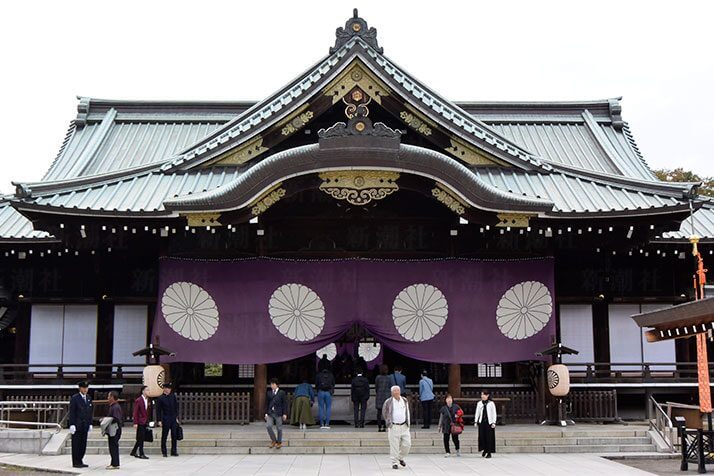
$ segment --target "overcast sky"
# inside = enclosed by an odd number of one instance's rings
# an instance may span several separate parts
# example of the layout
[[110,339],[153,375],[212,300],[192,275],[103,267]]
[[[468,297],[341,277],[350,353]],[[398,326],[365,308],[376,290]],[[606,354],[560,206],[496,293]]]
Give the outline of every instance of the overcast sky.
[[129,1],[11,1],[0,2],[0,40],[2,55],[0,134],[1,150],[0,192],[13,192],[10,181],[39,181],[56,154],[70,121],[76,116],[76,95],[105,98],[201,100],[259,100],[269,95],[325,55],[334,41],[334,31],[350,17],[353,6],[378,32],[378,40],[388,57],[442,95],[452,100],[581,100],[623,96],[623,112],[647,161],[653,168],[681,166],[706,175],[714,175],[714,27],[714,2],[710,1],[488,1],[453,2],[364,0],[340,1]]

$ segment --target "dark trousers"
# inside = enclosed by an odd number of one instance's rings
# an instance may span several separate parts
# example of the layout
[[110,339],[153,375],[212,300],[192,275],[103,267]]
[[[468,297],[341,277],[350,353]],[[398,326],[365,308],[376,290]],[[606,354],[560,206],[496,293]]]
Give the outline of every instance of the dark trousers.
[[136,442],[130,454],[133,455],[144,455],[144,443],[146,432],[147,425],[138,425],[136,433]]
[[177,433],[177,424],[174,418],[173,423],[170,421],[162,421],[161,445],[161,449],[163,456],[167,455],[167,438],[170,431],[171,436],[171,454],[177,454],[177,441],[176,437]]
[[443,441],[446,454],[450,453],[449,440],[449,436],[451,436],[451,438],[454,444],[456,451],[459,451],[460,447],[459,436],[458,434],[454,434],[444,433],[443,436]]
[[378,426],[379,428],[384,427],[386,423],[385,422],[383,419],[382,414],[382,410],[381,408],[377,408],[377,418]]
[[88,431],[82,431],[78,430],[71,436],[72,452],[72,462],[73,466],[79,465],[83,464],[83,459],[86,452]]
[[367,403],[367,399],[362,401],[353,402],[354,414],[354,420],[355,424],[364,424]]
[[121,437],[121,428],[118,428],[116,435],[114,437],[108,436],[108,447],[111,458],[110,465],[116,467],[120,467],[119,450],[119,441]]
[[428,428],[430,426],[432,419],[432,412],[433,400],[427,400],[421,402],[422,406],[423,422],[423,426]]

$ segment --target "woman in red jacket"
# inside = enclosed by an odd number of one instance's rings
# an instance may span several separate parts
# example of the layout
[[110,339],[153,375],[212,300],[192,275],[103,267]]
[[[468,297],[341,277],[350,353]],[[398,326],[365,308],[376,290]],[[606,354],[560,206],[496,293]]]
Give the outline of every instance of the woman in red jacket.
[[134,427],[136,430],[136,442],[130,455],[142,459],[149,459],[144,453],[144,443],[149,422],[149,416],[151,413],[151,404],[147,395],[148,390],[148,386],[143,386],[141,390],[141,394],[135,401],[133,411],[133,419]]

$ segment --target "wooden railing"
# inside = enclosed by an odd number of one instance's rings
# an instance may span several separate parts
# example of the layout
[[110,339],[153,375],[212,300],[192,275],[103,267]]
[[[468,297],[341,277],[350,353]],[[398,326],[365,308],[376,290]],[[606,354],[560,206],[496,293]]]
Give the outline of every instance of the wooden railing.
[[248,424],[251,419],[251,394],[246,392],[214,393],[180,393],[176,394],[179,404],[179,420],[183,423],[223,423]]
[[[565,364],[570,370],[571,383],[640,383],[655,382],[688,383],[697,381],[697,362],[661,363],[638,362],[634,363],[621,363],[593,362],[591,363],[569,363]],[[709,363],[710,374],[714,369],[714,363]]]
[[585,391],[571,391],[569,395],[564,399],[568,407],[568,416],[576,421],[620,421],[617,408],[617,395],[616,390],[587,390]]
[[7,384],[34,384],[41,383],[45,384],[75,382],[81,379],[89,380],[94,383],[122,383],[126,381],[140,381],[142,377],[143,366],[135,364],[46,364],[0,364],[0,382]]

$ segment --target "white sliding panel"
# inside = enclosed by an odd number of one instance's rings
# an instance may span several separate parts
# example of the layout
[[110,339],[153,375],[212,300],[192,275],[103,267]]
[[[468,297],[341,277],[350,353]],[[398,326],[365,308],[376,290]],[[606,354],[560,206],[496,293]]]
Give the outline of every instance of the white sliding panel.
[[33,365],[30,369],[31,372],[49,371],[55,371],[57,367],[35,367],[34,364],[60,364],[62,360],[63,332],[63,318],[64,306],[57,305],[33,304],[31,310],[30,333],[29,360],[29,364]]
[[[563,363],[577,363],[594,362],[592,307],[590,304],[561,304],[559,307],[560,311],[559,315],[560,319],[560,340],[563,345],[579,351],[578,355],[563,355],[562,359]],[[579,367],[575,370],[581,370]]]
[[71,373],[79,371],[88,371],[93,370],[96,362],[97,328],[97,305],[66,305],[64,313],[63,354],[63,364],[67,365],[74,364],[91,364],[91,366],[79,367],[74,367],[65,369],[65,373]]
[[[610,362],[617,363],[642,363],[642,343],[641,330],[630,316],[640,313],[640,304],[612,304],[608,306],[609,322]],[[640,372],[642,367],[630,366],[611,366],[613,370]]]
[[[643,331],[642,336],[644,361],[652,363],[676,363],[675,342],[673,339],[650,343],[646,339]],[[668,307],[670,307],[670,304],[643,304],[641,307],[641,313],[649,312]],[[665,370],[670,371],[675,370],[675,366],[659,365],[653,365],[649,368],[654,372],[658,370]]]
[[113,350],[112,362],[120,364],[136,363],[137,367],[124,367],[123,370],[141,370],[145,362],[145,357],[141,356],[132,356],[132,353],[146,346],[147,342],[147,329],[148,307],[145,305],[116,305],[114,309]]

